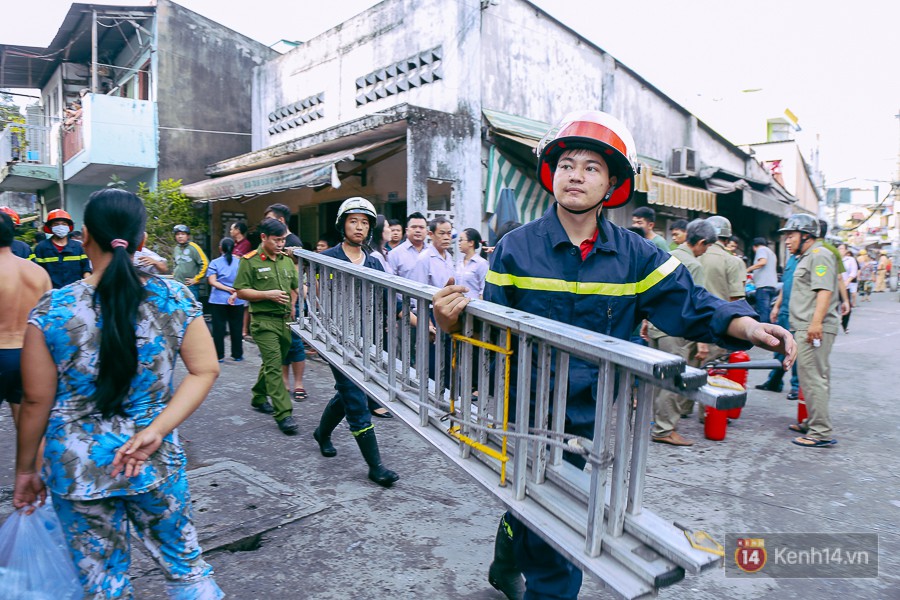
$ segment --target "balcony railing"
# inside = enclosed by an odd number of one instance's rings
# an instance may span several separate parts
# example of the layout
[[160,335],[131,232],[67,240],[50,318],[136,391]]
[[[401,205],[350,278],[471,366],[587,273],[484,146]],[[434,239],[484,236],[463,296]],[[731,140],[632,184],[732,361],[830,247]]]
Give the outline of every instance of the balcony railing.
[[144,174],[157,167],[156,116],[156,106],[154,102],[97,94],[86,94],[82,99],[83,104],[80,116],[63,125],[62,141],[63,175],[65,181],[83,185],[105,185],[109,180],[111,172],[126,180]]
[[83,132],[83,125],[80,120],[63,128],[63,162],[65,163],[84,149]]
[[0,134],[0,164],[15,162],[45,165],[50,165],[55,163],[51,154],[51,128],[44,126],[10,124]]

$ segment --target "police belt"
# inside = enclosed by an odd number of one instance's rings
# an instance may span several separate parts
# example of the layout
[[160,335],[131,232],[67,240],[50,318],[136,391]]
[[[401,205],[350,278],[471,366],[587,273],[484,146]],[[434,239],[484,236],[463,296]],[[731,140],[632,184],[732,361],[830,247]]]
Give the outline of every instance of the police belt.
[[290,319],[290,313],[270,312],[250,312],[251,319],[261,317],[273,319],[286,320]]

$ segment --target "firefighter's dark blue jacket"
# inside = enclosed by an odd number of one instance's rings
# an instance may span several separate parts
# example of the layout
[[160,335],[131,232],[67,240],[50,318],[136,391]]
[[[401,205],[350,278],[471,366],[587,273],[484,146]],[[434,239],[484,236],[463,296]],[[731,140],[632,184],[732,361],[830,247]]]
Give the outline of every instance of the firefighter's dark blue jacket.
[[49,238],[36,244],[34,251],[34,261],[46,269],[50,277],[53,288],[58,289],[83,278],[84,273],[92,272],[91,266],[81,243],[68,239],[62,252],[58,252]]
[[[746,301],[724,302],[693,283],[688,271],[678,260],[637,235],[603,219],[599,221],[600,230],[593,248],[583,261],[578,246],[571,243],[557,216],[555,203],[542,217],[508,233],[492,253],[484,294],[486,300],[568,324],[627,340],[637,324],[646,318],[669,335],[736,348],[748,348],[751,344],[727,336],[726,331],[732,319],[739,316],[758,317]],[[570,362],[567,416],[570,431],[589,436],[591,431],[576,431],[593,423],[597,369],[573,357]]]
[[11,245],[11,249],[13,254],[21,258],[28,260],[34,260],[34,253],[29,245],[19,240],[14,239]]

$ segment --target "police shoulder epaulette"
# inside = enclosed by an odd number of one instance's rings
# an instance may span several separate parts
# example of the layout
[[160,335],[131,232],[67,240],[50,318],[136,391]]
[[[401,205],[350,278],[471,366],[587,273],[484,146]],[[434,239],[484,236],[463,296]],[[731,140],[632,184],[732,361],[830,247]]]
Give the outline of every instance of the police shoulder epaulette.
[[242,258],[247,259],[248,259],[252,258],[258,254],[258,250],[251,250],[253,251],[247,253],[242,256]]

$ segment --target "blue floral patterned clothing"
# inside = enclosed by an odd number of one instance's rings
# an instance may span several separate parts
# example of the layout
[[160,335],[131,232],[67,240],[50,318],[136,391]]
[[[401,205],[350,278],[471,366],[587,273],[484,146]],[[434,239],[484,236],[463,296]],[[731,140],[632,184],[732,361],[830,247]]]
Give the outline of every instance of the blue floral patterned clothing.
[[130,531],[137,535],[159,566],[167,580],[166,589],[168,597],[173,600],[217,600],[225,596],[213,579],[213,569],[202,557],[197,531],[192,521],[190,492],[186,475],[182,472],[151,491],[122,498],[110,498],[88,501],[75,501],[53,496],[53,504],[63,526],[63,530],[84,590],[84,598],[101,600],[133,598],[134,592],[128,573],[131,562]]
[[46,484],[54,495],[71,500],[88,500],[138,494],[154,489],[181,471],[187,462],[175,430],[165,437],[159,449],[152,455],[138,475],[128,478],[121,474],[111,478],[112,463],[116,450],[138,431],[146,427],[167,405],[172,395],[172,380],[175,363],[187,326],[203,312],[188,288],[179,282],[152,277],[145,282],[146,297],[139,307],[136,326],[138,354],[138,369],[124,405],[125,415],[104,419],[92,402],[99,365],[100,332],[102,327],[99,308],[94,301],[95,288],[83,280],[46,293],[32,311],[29,321],[43,332],[47,346],[56,365],[58,382],[55,403],[51,411],[47,428],[44,467]]

